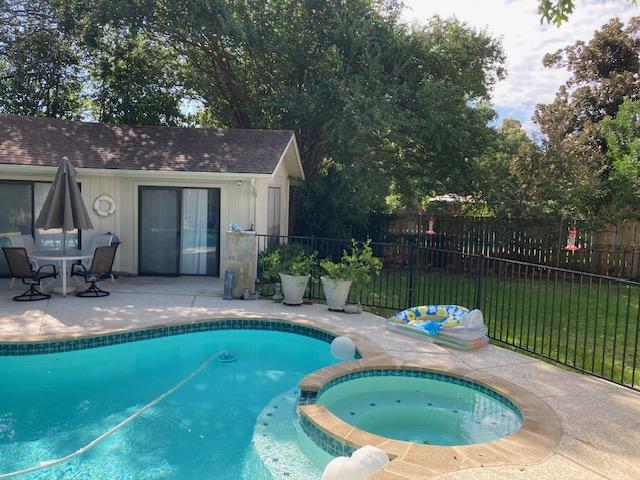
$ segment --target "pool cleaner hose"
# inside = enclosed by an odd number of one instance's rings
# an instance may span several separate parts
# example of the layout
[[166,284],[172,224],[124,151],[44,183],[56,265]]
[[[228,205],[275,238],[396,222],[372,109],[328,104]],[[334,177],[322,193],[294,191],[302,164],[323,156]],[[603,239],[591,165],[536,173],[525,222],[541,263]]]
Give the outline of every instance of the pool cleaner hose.
[[153,399],[124,420],[83,446],[77,450],[64,456],[49,460],[43,461],[34,466],[11,472],[0,474],[0,480],[38,471],[65,462],[81,455],[88,451],[128,424],[147,410],[154,406],[179,389],[204,370],[212,361],[218,357],[219,352],[207,358],[204,362],[188,375],[168,390]]

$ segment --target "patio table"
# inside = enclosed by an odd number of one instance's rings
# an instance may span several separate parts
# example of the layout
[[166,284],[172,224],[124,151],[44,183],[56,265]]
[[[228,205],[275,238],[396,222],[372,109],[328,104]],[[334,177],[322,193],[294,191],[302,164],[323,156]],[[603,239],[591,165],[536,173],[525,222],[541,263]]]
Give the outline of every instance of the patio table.
[[74,250],[64,252],[59,250],[47,250],[43,251],[37,251],[30,254],[30,257],[40,261],[48,261],[50,262],[57,261],[61,264],[62,282],[61,288],[59,287],[54,288],[54,292],[61,293],[64,297],[70,292],[74,291],[74,287],[68,287],[68,272],[67,263],[92,258],[92,254],[84,251]]

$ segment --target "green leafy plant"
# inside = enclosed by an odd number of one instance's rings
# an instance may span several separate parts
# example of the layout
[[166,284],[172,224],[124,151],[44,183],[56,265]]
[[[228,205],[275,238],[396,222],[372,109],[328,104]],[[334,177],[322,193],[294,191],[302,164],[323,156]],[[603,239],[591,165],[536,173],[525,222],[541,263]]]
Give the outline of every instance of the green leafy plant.
[[283,244],[270,247],[259,254],[258,260],[258,269],[261,281],[267,283],[271,283],[279,281],[279,274],[283,273],[296,276],[310,275],[313,268],[316,264],[317,252],[307,252],[304,247],[298,244]]
[[319,264],[324,271],[326,276],[334,280],[350,280],[355,284],[361,286],[367,285],[372,281],[373,277],[378,275],[382,267],[381,261],[373,255],[373,251],[371,247],[371,241],[363,242],[360,245],[353,239],[351,253],[344,249],[342,255],[340,262],[334,262],[329,259],[323,259]]

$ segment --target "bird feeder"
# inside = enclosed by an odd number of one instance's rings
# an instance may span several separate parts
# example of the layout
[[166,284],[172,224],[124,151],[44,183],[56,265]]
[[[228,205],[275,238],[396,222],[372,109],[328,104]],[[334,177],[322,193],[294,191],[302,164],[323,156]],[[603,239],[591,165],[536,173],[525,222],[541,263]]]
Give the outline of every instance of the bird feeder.
[[574,227],[568,229],[567,243],[563,250],[574,252],[580,248],[576,245],[577,229]]
[[435,220],[432,218],[431,217],[428,221],[428,230],[424,233],[427,235],[435,235],[436,233],[434,229]]

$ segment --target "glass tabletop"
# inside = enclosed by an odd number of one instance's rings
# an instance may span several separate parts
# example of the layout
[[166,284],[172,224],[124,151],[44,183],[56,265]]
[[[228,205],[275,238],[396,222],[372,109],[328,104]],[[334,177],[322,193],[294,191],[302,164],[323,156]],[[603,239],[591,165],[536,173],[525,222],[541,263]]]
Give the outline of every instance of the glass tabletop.
[[77,260],[81,259],[90,258],[94,255],[87,251],[71,249],[64,252],[61,250],[42,250],[33,252],[28,256],[38,259],[61,260]]

